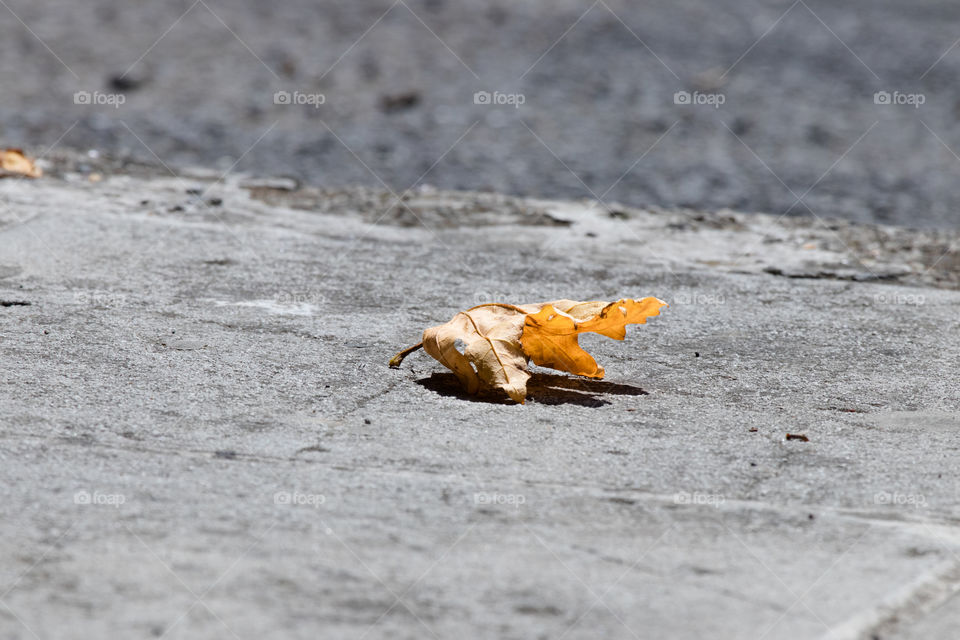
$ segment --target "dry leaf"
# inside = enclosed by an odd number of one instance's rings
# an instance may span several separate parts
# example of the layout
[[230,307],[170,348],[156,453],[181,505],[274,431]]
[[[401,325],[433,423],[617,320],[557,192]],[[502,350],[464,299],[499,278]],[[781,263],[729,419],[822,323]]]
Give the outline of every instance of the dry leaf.
[[19,176],[34,178],[38,178],[42,176],[42,170],[37,167],[33,162],[25,156],[22,150],[18,149],[5,149],[0,151],[0,178],[6,177]]
[[623,299],[612,303],[600,301],[582,302],[567,300],[517,306],[495,303],[481,305],[459,313],[448,323],[425,330],[422,343],[399,353],[389,362],[393,368],[399,366],[405,356],[422,346],[427,353],[452,370],[469,393],[475,393],[484,388],[502,389],[516,402],[523,403],[526,396],[526,383],[530,376],[526,366],[530,359],[538,365],[593,378],[603,378],[604,370],[578,343],[579,333],[594,332],[620,341],[626,336],[625,324],[644,324],[647,318],[658,315],[665,303],[653,296],[641,300]]
[[[524,327],[523,320],[526,314],[517,308],[506,305],[485,305],[458,314],[448,323],[425,330],[422,343],[425,351],[454,372],[468,392],[475,393],[482,387],[503,389],[510,397],[522,403],[526,393],[526,383],[530,375],[526,369],[527,359],[521,345],[521,338]],[[463,341],[463,354],[456,349],[458,340]]]

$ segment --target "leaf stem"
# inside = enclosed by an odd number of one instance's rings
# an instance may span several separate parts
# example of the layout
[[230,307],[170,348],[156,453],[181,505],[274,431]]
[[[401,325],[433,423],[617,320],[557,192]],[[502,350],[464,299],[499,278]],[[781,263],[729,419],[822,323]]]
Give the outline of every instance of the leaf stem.
[[399,352],[390,360],[389,365],[392,368],[399,368],[402,362],[406,356],[415,351],[423,347],[423,343],[421,342]]

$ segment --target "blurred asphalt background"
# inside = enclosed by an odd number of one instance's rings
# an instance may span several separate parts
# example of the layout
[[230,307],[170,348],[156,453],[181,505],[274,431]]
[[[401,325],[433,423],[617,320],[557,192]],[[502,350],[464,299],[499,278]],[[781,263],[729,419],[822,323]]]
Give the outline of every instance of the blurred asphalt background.
[[[652,2],[537,0],[474,3],[424,0],[263,3],[255,0],[37,2],[33,0],[1,0],[0,17],[0,145],[26,147],[38,155],[51,146],[93,149],[147,161],[294,176],[317,185],[365,184],[403,190],[419,181],[445,188],[491,190],[527,196],[600,198],[638,206],[676,206],[811,215],[925,227],[954,228],[960,197],[960,98],[955,80],[960,72],[960,7],[943,1],[807,1],[657,0]],[[676,91],[722,93],[722,106],[674,104]],[[523,94],[521,106],[474,104],[477,91]],[[325,96],[321,106],[273,104],[276,91]],[[921,96],[921,106],[874,104],[877,91]],[[122,93],[125,104],[74,104],[74,94],[82,90],[105,102]]]

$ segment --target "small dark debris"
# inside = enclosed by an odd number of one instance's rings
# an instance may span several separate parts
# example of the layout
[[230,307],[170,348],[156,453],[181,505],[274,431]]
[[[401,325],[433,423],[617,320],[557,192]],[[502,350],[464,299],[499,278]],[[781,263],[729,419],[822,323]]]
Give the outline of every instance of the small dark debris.
[[808,127],[806,136],[808,141],[818,146],[825,147],[829,145],[832,141],[833,137],[827,129],[818,124],[813,125]]
[[629,455],[627,451],[622,450],[618,449],[609,449],[611,450],[606,450],[605,453],[613,455]]
[[629,215],[624,211],[616,209],[612,209],[608,211],[608,217],[615,219],[620,219],[625,220],[629,218]]
[[765,268],[764,272],[771,275],[795,279],[817,279],[861,282],[892,281],[901,278],[904,274],[896,273],[883,273],[879,274],[871,273],[862,273],[844,274],[831,271],[793,271],[789,272],[777,267],[770,266]]
[[311,445],[297,450],[296,454],[313,452],[320,453],[325,453],[331,450],[320,445]]
[[749,463],[751,467],[756,467],[757,465],[757,463],[755,462],[751,462]]
[[[491,7],[487,12],[486,16],[491,23],[496,26],[501,26],[506,22],[510,15],[502,7]],[[957,109],[960,109],[959,105]]]
[[233,460],[237,459],[238,455],[235,451],[229,450],[216,450],[213,457],[222,459]]
[[211,198],[206,202],[210,206],[217,207],[222,206],[223,202],[222,198]]
[[559,616],[563,614],[562,610],[551,605],[542,606],[524,605],[520,605],[514,608],[516,613],[526,615],[555,616]]
[[116,75],[109,78],[109,85],[112,90],[122,92],[134,91],[140,88],[143,82],[141,79],[135,78],[124,74],[122,75]]
[[754,427],[751,428],[747,430],[752,433],[758,432],[758,428]]
[[571,220],[562,219],[545,212],[542,212],[533,216],[532,223],[547,226],[557,226],[568,227],[573,224]]
[[737,136],[744,136],[750,131],[753,126],[753,122],[748,119],[740,117],[734,118],[731,129]]
[[794,434],[786,433],[786,440],[789,441],[795,440],[805,442],[809,442],[809,438],[803,434]]
[[289,58],[285,58],[280,64],[280,71],[285,77],[290,78],[294,77],[296,73],[297,69],[295,61]]
[[597,234],[593,232],[586,232],[585,235],[586,237],[595,238],[597,237]]
[[198,196],[202,195],[203,191],[201,189],[197,188],[190,188],[184,192],[188,195],[194,196]]
[[0,307],[26,306],[30,306],[33,304],[29,301],[7,300],[0,300]]
[[388,112],[392,112],[406,110],[415,107],[420,101],[420,96],[419,92],[413,91],[409,91],[401,93],[381,96],[380,104],[383,111]]
[[371,424],[371,420],[367,418],[364,419],[364,424],[369,425]]
[[148,200],[144,199],[146,200],[141,200],[140,203],[141,206],[147,206],[150,204],[150,200]]
[[636,500],[622,497],[611,497],[606,500],[609,502],[617,504],[632,505],[636,504]]
[[700,352],[696,351],[698,352],[695,352],[695,357],[698,358],[700,357]]
[[184,211],[184,207],[180,205],[176,205],[168,209],[169,212],[182,212]]
[[235,263],[234,261],[228,258],[220,258],[216,259],[204,260],[203,264],[214,266],[227,266]]
[[812,520],[811,521],[815,519],[815,515],[811,513],[812,514],[808,514],[808,520]]

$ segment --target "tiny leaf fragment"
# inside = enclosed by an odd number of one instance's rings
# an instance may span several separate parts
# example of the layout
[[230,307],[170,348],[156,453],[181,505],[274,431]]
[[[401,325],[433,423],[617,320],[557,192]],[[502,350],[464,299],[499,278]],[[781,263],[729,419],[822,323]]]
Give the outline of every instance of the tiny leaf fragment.
[[42,170],[19,149],[0,149],[0,178],[9,177],[21,177],[38,178],[43,175]]

